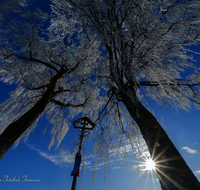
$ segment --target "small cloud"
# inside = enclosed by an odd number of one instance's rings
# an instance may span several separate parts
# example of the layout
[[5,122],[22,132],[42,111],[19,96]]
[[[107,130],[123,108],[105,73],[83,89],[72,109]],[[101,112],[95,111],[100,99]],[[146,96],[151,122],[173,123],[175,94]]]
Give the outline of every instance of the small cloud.
[[47,152],[41,150],[30,144],[26,143],[26,144],[30,149],[34,150],[42,157],[48,160],[49,160],[55,164],[62,168],[63,164],[69,163],[68,164],[74,163],[73,162],[73,158],[68,157],[70,156],[66,157],[68,156],[64,156],[57,154],[58,155],[54,154],[51,154]]
[[198,170],[193,173],[196,175],[200,175],[200,170]]
[[112,167],[109,169],[120,169],[120,167]]
[[[72,155],[68,152],[64,150],[60,150],[59,153],[55,154],[52,154],[46,151],[43,151],[35,147],[35,146],[28,143],[25,144],[31,149],[36,151],[37,153],[38,154],[45,159],[49,160],[50,161],[56,165],[62,168],[62,169],[67,166],[66,165],[70,164],[68,165],[73,165],[75,160],[75,155]],[[84,165],[88,167],[88,166],[92,164],[91,163],[90,161],[84,161],[84,158],[82,161],[82,165]],[[86,158],[93,158],[93,155],[90,155]]]
[[200,153],[196,150],[192,149],[188,147],[182,147],[182,150],[187,150],[185,151],[191,154],[196,154]]
[[102,169],[97,167],[97,168],[92,167],[88,167],[89,171],[94,171],[92,172]]

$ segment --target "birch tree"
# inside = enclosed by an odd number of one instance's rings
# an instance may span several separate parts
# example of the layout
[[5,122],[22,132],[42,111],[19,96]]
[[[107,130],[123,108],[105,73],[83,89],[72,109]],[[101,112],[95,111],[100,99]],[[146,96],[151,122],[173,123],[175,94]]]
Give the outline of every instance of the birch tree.
[[[199,12],[200,4],[199,0],[140,0],[142,1],[131,0],[52,0],[53,4],[52,9],[55,15],[54,22],[59,22],[61,25],[65,23],[67,19],[76,23],[78,27],[82,27],[88,35],[94,36],[102,43],[102,47],[99,49],[107,60],[110,81],[110,89],[107,94],[110,99],[114,99],[119,106],[124,106],[128,111],[132,118],[137,124],[146,143],[151,156],[156,164],[156,170],[161,186],[163,190],[171,189],[194,190],[200,189],[200,184],[155,117],[144,106],[145,96],[151,98],[160,104],[177,109],[183,109],[188,111],[192,107],[199,109],[200,101],[200,95],[199,91],[200,79],[199,66],[193,62],[192,53],[190,46],[199,44],[200,27],[199,22],[200,16]],[[107,107],[112,108],[111,102],[108,102],[99,115],[107,113]]]
[[[15,142],[17,143],[22,139],[26,140],[31,132],[36,126],[39,119],[44,115],[52,125],[51,131],[52,137],[49,148],[55,144],[57,148],[68,131],[70,124],[68,120],[70,117],[73,118],[75,114],[88,112],[89,107],[95,102],[90,101],[99,93],[97,89],[86,89],[86,85],[80,83],[82,80],[94,71],[88,66],[91,62],[97,64],[98,50],[92,46],[98,47],[98,43],[92,36],[92,38],[83,33],[82,29],[77,30],[73,30],[68,22],[68,27],[61,28],[55,32],[55,23],[51,24],[48,31],[43,20],[48,18],[48,15],[43,13],[37,9],[34,10],[20,1],[10,0],[12,1],[2,0],[0,4],[0,80],[7,84],[15,84],[16,88],[10,93],[10,98],[0,105],[0,160]],[[95,109],[91,115],[95,114]],[[89,82],[87,85],[90,86]]]

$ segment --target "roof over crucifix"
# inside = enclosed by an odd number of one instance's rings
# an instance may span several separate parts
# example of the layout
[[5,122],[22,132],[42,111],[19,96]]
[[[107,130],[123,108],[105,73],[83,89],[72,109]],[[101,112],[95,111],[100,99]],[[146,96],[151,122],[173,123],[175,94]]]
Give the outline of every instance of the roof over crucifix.
[[[95,126],[95,122],[94,124],[89,118],[85,116],[86,117],[82,117],[74,121],[73,122],[73,126],[76,128],[78,128],[76,125],[80,123],[85,121],[93,127],[91,129],[92,131]],[[86,123],[86,125],[87,125],[87,124]]]

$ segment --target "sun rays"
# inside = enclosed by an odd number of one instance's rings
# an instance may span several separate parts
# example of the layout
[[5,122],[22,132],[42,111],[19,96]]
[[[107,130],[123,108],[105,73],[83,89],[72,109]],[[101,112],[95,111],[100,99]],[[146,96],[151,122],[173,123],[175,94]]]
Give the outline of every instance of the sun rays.
[[[178,157],[171,157],[166,158],[166,151],[169,151],[170,147],[169,146],[164,148],[159,154],[155,152],[157,152],[157,148],[160,148],[156,143],[153,149],[152,154],[151,156],[148,151],[146,145],[142,147],[136,156],[136,160],[132,161],[136,163],[133,168],[136,168],[139,173],[138,178],[133,181],[132,185],[142,176],[146,175],[146,182],[148,183],[149,180],[152,180],[152,190],[156,190],[155,185],[158,181],[159,180],[164,186],[168,186],[170,184],[166,183],[166,179],[180,189],[185,189],[179,185],[169,174],[167,171],[172,170],[176,171],[178,169],[169,165],[173,165],[170,162],[181,159]],[[165,179],[162,178],[164,177]]]
[[155,179],[153,177],[153,172],[156,172],[158,180],[163,181],[163,183],[166,187],[168,185],[166,184],[165,184],[162,178],[161,175],[164,177],[173,184],[180,189],[185,189],[182,187],[175,181],[169,176],[168,175],[168,174],[163,172],[163,169],[176,170],[176,168],[168,166],[170,165],[169,162],[174,160],[178,160],[179,159],[178,157],[164,158],[163,155],[165,152],[169,147],[166,147],[162,152],[161,150],[160,154],[155,157],[154,155],[156,150],[157,146],[155,146],[153,151],[152,158],[151,157],[149,153],[149,152],[145,155],[141,157],[143,161],[139,163],[140,171],[145,172],[149,173],[148,174],[147,178],[151,175],[153,182],[154,183],[155,183]]

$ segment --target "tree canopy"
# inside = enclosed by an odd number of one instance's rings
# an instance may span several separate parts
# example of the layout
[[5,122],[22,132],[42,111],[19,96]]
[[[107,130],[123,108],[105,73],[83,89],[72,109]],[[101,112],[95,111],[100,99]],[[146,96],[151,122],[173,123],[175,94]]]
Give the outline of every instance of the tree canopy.
[[120,1],[87,1],[71,0],[67,1],[63,0],[61,1],[53,0],[53,12],[56,16],[54,21],[62,26],[66,19],[74,21],[81,27],[87,28],[88,34],[95,35],[98,40],[100,40],[106,49],[107,57],[111,59],[112,63],[110,71],[110,76],[112,80],[117,86],[121,86],[127,83],[133,84],[136,89],[138,97],[144,100],[144,95],[150,97],[155,100],[160,104],[164,104],[165,106],[172,105],[176,108],[182,108],[186,110],[191,109],[191,103],[194,103],[195,107],[199,109],[199,65],[195,64],[192,55],[193,51],[189,47],[193,45],[198,45],[200,32],[199,23],[199,13],[198,9],[200,5],[198,1],[179,0],[165,1],[160,0],[154,1],[144,0],[138,2],[134,0],[130,1],[118,0]]
[[[144,106],[145,96],[149,97],[168,107],[172,106],[176,109],[180,108],[186,110],[190,109],[193,104],[198,110],[200,103],[199,84],[199,66],[193,62],[192,53],[195,53],[188,47],[199,44],[200,25],[199,24],[199,12],[200,2],[193,0],[174,0],[170,1],[160,0],[145,0],[141,1],[111,0],[94,1],[86,0],[82,1],[78,0],[64,0],[60,1],[54,0],[53,13],[56,15],[54,21],[62,26],[63,22],[65,23],[66,18],[76,23],[77,26],[84,28],[87,33],[92,36],[96,35],[96,39],[102,43],[102,55],[106,56],[109,63],[109,71],[110,83],[108,97],[115,99],[118,105],[125,106],[131,116],[137,124],[147,145],[152,158],[156,160],[158,164],[156,169],[162,189],[200,189],[200,184],[177,150],[165,132],[155,118]],[[171,162],[167,164],[166,160]]]
[[[95,104],[94,97],[99,93],[97,89],[86,88],[90,85],[89,80],[86,86],[80,82],[95,72],[90,65],[92,63],[99,64],[98,57],[98,49],[92,47],[98,46],[97,41],[93,38],[89,37],[80,30],[75,30],[72,28],[60,28],[59,32],[49,31],[42,20],[48,16],[47,13],[43,13],[39,10],[35,10],[30,7],[23,6],[14,0],[12,1],[1,1],[0,6],[0,55],[1,63],[0,65],[1,81],[8,84],[15,84],[16,88],[10,94],[10,98],[1,104],[1,134],[5,130],[7,126],[17,120],[34,107],[39,100],[43,97],[49,86],[52,82],[54,77],[57,76],[56,82],[53,88],[53,91],[43,114],[39,116],[20,138],[27,137],[37,124],[40,117],[45,116],[52,125],[51,134],[52,132],[52,140],[49,146],[51,147],[57,140],[57,147],[67,132],[70,124],[68,119],[79,113],[89,113],[88,109],[96,105],[97,110],[99,105]],[[91,115],[96,115],[95,110],[90,110]],[[91,100],[89,104],[89,99]]]

